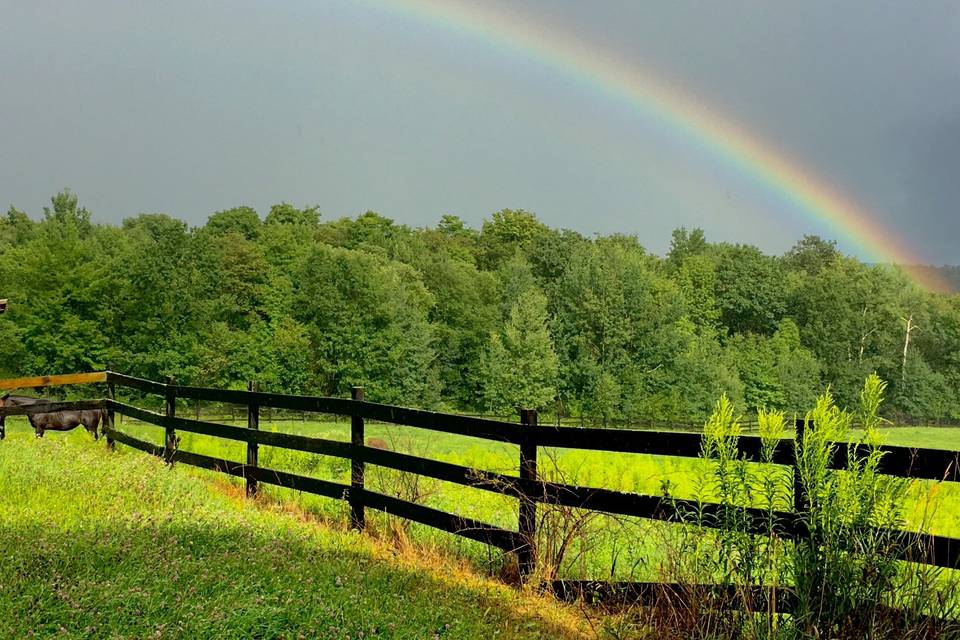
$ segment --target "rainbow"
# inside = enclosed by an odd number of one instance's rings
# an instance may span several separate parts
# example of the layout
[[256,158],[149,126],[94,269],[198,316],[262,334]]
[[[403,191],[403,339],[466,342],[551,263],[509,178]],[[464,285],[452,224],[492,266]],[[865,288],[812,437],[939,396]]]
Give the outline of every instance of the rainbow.
[[948,285],[929,271],[911,268],[924,262],[919,256],[861,207],[770,144],[762,141],[737,124],[629,61],[580,40],[576,35],[535,23],[518,13],[491,6],[469,5],[457,0],[370,0],[378,7],[427,22],[441,29],[486,41],[497,48],[527,58],[575,79],[593,90],[622,101],[642,117],[667,130],[672,135],[708,153],[756,182],[803,215],[816,221],[830,236],[843,238],[858,247],[870,261],[900,265],[915,282],[931,290],[943,290]]

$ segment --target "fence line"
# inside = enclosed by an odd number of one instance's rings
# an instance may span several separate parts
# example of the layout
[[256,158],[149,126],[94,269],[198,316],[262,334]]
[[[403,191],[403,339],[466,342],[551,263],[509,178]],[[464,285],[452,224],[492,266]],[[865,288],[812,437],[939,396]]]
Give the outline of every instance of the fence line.
[[[177,385],[172,379],[162,383],[111,372],[2,381],[0,389],[25,380],[40,386],[44,384],[79,384],[78,380],[107,383],[108,398],[100,400],[0,408],[0,417],[82,408],[105,409],[104,432],[111,447],[115,441],[165,459],[245,478],[248,495],[254,496],[262,483],[349,501],[352,526],[363,528],[368,507],[516,553],[523,576],[532,572],[536,555],[536,512],[539,503],[670,522],[682,522],[697,512],[707,527],[731,507],[704,502],[550,482],[541,478],[537,468],[537,448],[550,447],[700,458],[703,440],[701,434],[537,425],[536,411],[523,411],[517,423],[413,409],[365,401],[362,388],[354,388],[351,399],[276,394],[259,391],[253,382],[247,391]],[[365,486],[365,464],[371,464],[500,494],[520,501],[516,532],[373,491]],[[365,446],[365,420],[373,420],[519,445],[518,477]],[[902,447],[884,447],[880,473],[910,478],[960,481],[960,452]],[[351,442],[259,430],[259,410],[264,407],[350,416]],[[257,463],[260,444],[351,460],[351,484],[343,484],[262,467]],[[898,531],[904,536],[896,558],[955,569],[960,563],[960,539]],[[745,507],[737,508],[753,533],[768,533],[773,520],[776,532],[786,539],[805,534],[797,513],[803,509],[800,485],[794,480],[795,512],[777,512]],[[233,426],[176,416],[177,398],[223,402],[248,406],[247,427]],[[178,449],[177,430],[247,443],[246,464]],[[115,428],[114,417],[118,413],[165,429],[163,446],[140,440]],[[162,396],[166,412],[160,414],[115,400],[116,385]],[[651,594],[650,587],[635,583],[633,587],[608,583],[602,588],[589,581],[559,581],[554,588],[567,595],[585,590]],[[794,438],[783,438],[775,449],[774,464],[796,467]],[[860,456],[870,450],[863,445],[838,446],[831,467],[845,469],[850,456]],[[742,436],[738,445],[745,461],[760,461],[760,437]],[[797,421],[798,433],[805,423]],[[678,585],[660,585],[669,590]]]

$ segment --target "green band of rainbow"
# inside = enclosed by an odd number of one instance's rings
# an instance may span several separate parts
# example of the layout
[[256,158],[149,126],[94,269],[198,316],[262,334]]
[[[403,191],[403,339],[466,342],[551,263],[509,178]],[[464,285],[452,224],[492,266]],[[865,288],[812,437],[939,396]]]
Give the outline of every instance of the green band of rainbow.
[[678,91],[637,66],[567,34],[535,24],[518,14],[489,6],[468,5],[456,0],[374,0],[375,4],[431,23],[442,29],[489,41],[493,46],[536,61],[586,84],[591,89],[625,101],[640,115],[708,152],[720,161],[729,164],[779,197],[806,217],[815,219],[831,235],[845,239],[861,249],[869,260],[900,265],[918,284],[933,290],[943,290],[947,284],[928,271],[911,269],[924,261],[864,209],[845,197],[771,145],[763,142],[733,122]]

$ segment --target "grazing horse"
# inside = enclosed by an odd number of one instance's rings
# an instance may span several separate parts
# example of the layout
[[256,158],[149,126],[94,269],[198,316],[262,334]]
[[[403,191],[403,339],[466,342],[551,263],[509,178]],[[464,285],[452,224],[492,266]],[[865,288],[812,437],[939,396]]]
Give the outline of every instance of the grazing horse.
[[[98,427],[105,411],[98,409],[94,410],[67,410],[33,414],[28,416],[28,420],[35,430],[36,437],[43,437],[44,431],[48,430],[59,431],[68,431],[82,425],[96,440],[99,436]],[[9,406],[26,406],[54,402],[47,399],[13,395],[8,394],[0,397],[0,407]],[[0,418],[0,434],[5,430],[5,416]]]

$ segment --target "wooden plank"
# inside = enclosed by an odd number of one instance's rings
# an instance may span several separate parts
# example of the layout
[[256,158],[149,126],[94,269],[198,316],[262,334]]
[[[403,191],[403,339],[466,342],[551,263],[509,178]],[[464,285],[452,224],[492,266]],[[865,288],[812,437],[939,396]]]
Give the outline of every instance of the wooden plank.
[[0,390],[10,390],[65,385],[98,383],[107,381],[107,372],[92,372],[84,373],[39,376],[0,380]]
[[[353,452],[351,459],[351,491],[350,496],[351,518],[351,527],[362,530],[365,525],[365,519],[364,506],[360,498],[364,488],[365,464],[359,454],[365,443],[364,429],[365,425],[363,416],[357,415],[351,415],[351,448]],[[351,390],[352,400],[362,402],[364,398],[364,387],[354,386]]]
[[895,545],[892,556],[905,561],[945,568],[954,569],[960,568],[960,539],[924,533],[911,533],[896,531],[890,533]]
[[[518,565],[521,579],[525,580],[535,571],[537,552],[537,506],[536,495],[523,490],[518,511],[518,531],[523,542],[518,552]],[[526,409],[520,411],[520,420],[524,430],[528,430],[533,437],[520,444],[519,473],[522,486],[538,488],[537,455],[537,443],[535,437],[538,418],[536,410]]]
[[472,519],[451,514],[429,507],[412,503],[364,489],[361,497],[365,507],[375,509],[450,533],[487,544],[509,552],[518,549],[522,543],[518,533]]
[[774,589],[768,586],[664,583],[652,582],[615,582],[580,580],[554,580],[550,586],[555,596],[568,602],[584,601],[588,603],[616,607],[622,607],[638,605],[651,607],[656,606],[668,607],[681,613],[693,602],[699,607],[721,610],[743,610],[749,606],[750,611],[775,611],[779,613],[791,613],[795,606],[795,596],[789,588]]
[[31,405],[21,406],[10,406],[0,407],[0,417],[27,415],[32,415],[40,413],[51,413],[59,411],[84,410],[96,410],[105,408],[105,400],[84,400],[79,401],[39,403]]
[[[255,468],[259,466],[258,461],[259,447],[255,439],[250,439],[247,443],[247,466]],[[254,431],[259,431],[259,406],[255,404],[248,405],[248,422],[247,429]],[[252,498],[256,496],[258,487],[256,478],[252,476],[248,475],[246,482],[246,494],[248,498]],[[258,383],[251,380],[248,384],[249,391],[254,392],[258,391]],[[198,406],[198,415],[199,413],[199,404]]]
[[520,444],[524,437],[518,424],[473,417],[453,415],[368,402],[358,402],[354,410],[359,415],[372,420],[421,428],[436,431],[516,444]]
[[267,407],[292,410],[343,415],[352,415],[353,401],[347,399],[312,396],[302,396],[238,390],[228,390],[189,386],[176,386],[176,397],[240,405],[256,404],[262,407]]
[[513,497],[520,497],[519,478],[450,463],[421,458],[416,456],[370,447],[362,447],[359,451],[359,456],[364,462],[400,471],[422,475],[436,479]]
[[[549,483],[537,483],[544,491],[537,500],[613,513],[678,522],[699,508],[709,519],[721,515],[721,505],[698,504],[694,501],[671,499]],[[510,551],[520,548],[524,541],[519,533],[501,529],[487,524],[362,489],[361,498],[365,507],[377,509],[452,533],[483,542]],[[175,450],[171,460],[240,477],[255,477],[259,482],[338,499],[348,498],[351,488],[346,485],[275,470],[249,467],[241,463],[180,450]],[[899,559],[941,567],[960,568],[960,539],[924,534],[893,532],[893,537],[902,537],[894,553]],[[162,458],[165,447],[143,441],[106,426],[103,431],[113,440]],[[768,532],[764,510],[746,510],[750,520],[749,530],[761,534]],[[774,513],[777,529],[785,538],[792,535],[792,514]],[[374,456],[393,453],[366,448]]]
[[[882,446],[878,448],[884,452],[879,467],[880,474],[920,479],[951,481],[955,482],[960,481],[960,452],[934,449],[924,449],[895,446]],[[870,446],[860,445],[850,448],[841,444],[837,449],[830,465],[835,469],[843,469],[847,467],[850,454],[862,458],[869,454]]]
[[[682,457],[699,457],[702,449],[702,434],[692,433],[615,429],[539,426],[525,432],[518,424],[467,416],[461,416],[361,401],[313,396],[301,396],[184,386],[177,386],[174,393],[179,397],[243,405],[255,404],[264,407],[344,415],[355,415],[369,419],[437,431],[522,445],[526,436],[534,437],[539,446]],[[881,465],[882,472],[894,476],[960,481],[960,453],[937,450],[884,446],[883,451],[887,452]],[[162,395],[166,394],[167,385],[108,371],[108,380],[120,385]],[[761,438],[754,436],[741,436],[738,447],[742,458],[758,462],[762,446]],[[783,439],[775,450],[774,463],[793,466],[793,439]],[[832,463],[833,468],[845,468],[847,459],[847,449],[840,445]]]
[[[532,436],[539,446],[574,449],[698,458],[702,454],[703,434],[690,433],[571,427],[560,427],[540,426],[535,428]],[[752,461],[760,461],[763,440],[755,436],[741,436],[738,443],[740,457]],[[775,464],[792,465],[792,440],[784,439],[778,443],[773,459]]]
[[162,458],[163,454],[163,447],[158,445],[135,438],[126,433],[119,431],[112,427],[107,427],[103,429],[105,435],[116,442],[119,442],[133,448],[150,454]]
[[[172,461],[186,464],[239,477],[253,476],[260,482],[334,498],[343,498],[349,489],[347,485],[340,484],[260,467],[252,468],[237,462],[182,450],[175,450],[172,455]],[[164,458],[164,447],[135,438],[123,432],[112,429],[105,432],[115,441],[161,458]]]
[[786,539],[793,536],[796,528],[796,518],[793,513],[776,511],[770,513],[762,509],[724,506],[719,504],[682,499],[623,492],[605,489],[547,482],[541,482],[533,486],[524,486],[524,490],[540,502],[613,514],[679,523],[699,523],[708,528],[719,528],[722,517],[729,509],[738,512],[749,532],[760,535],[769,533],[772,520],[775,532]]
[[168,419],[165,429],[165,459],[172,463],[172,458],[173,452],[178,448],[178,439],[176,435],[176,431],[172,424],[172,420],[176,417],[176,397],[174,389],[175,381],[172,377],[168,377],[165,398],[165,414]]
[[108,406],[114,407],[119,413],[135,419],[165,428],[169,426],[177,430],[244,442],[253,442],[262,445],[346,458],[352,456],[350,443],[290,434],[265,431],[252,431],[246,428],[178,417],[171,418],[124,403],[108,400]]
[[162,395],[166,395],[166,385],[161,383],[122,374],[111,371],[107,371],[107,381],[124,387],[137,389],[151,394]]

